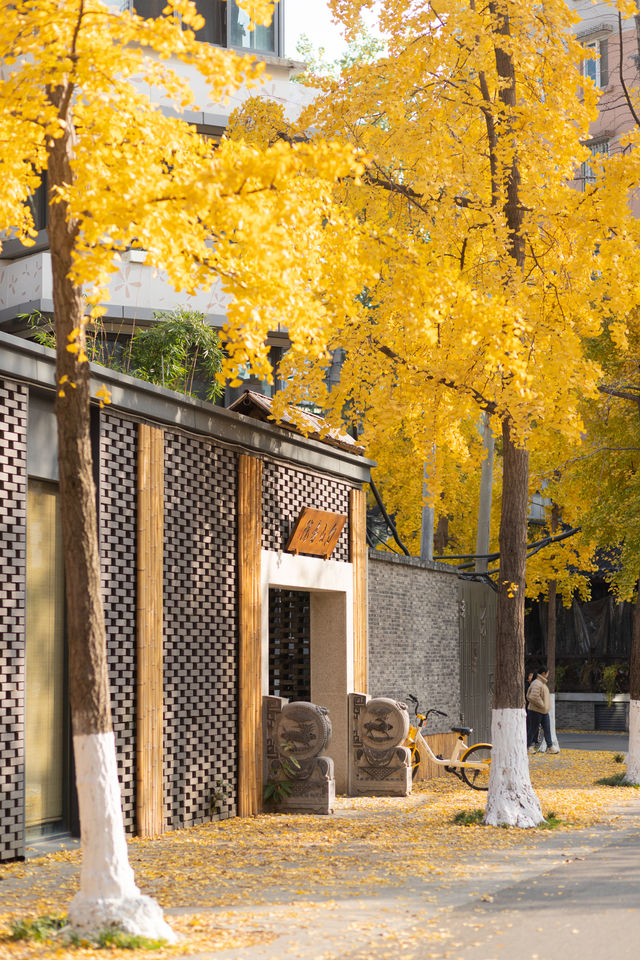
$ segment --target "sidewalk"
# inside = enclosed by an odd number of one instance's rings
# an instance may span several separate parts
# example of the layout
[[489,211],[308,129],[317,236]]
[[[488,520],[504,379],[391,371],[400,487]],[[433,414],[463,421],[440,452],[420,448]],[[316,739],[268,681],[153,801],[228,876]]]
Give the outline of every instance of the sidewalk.
[[[479,960],[535,958],[542,960],[588,960],[597,929],[609,922],[608,937],[629,924],[628,939],[616,949],[616,960],[625,960],[638,946],[630,927],[640,932],[640,823],[640,790],[594,786],[595,779],[621,771],[610,753],[564,751],[557,756],[531,758],[532,779],[544,808],[572,824],[555,830],[506,830],[452,824],[453,813],[483,807],[486,795],[470,790],[451,777],[426,782],[407,799],[341,798],[334,817],[268,816],[210,824],[147,841],[131,841],[130,856],[139,886],[161,902],[168,920],[183,938],[178,947],[154,952],[134,951],[134,957],[196,957],[220,960],[346,960],[456,958]],[[0,926],[5,928],[9,917],[64,912],[75,890],[79,859],[77,852],[67,852],[0,868]],[[96,957],[96,950],[62,948],[45,944],[11,943],[1,938],[0,958]],[[595,908],[608,908],[603,921]],[[132,951],[110,951],[129,958]]]

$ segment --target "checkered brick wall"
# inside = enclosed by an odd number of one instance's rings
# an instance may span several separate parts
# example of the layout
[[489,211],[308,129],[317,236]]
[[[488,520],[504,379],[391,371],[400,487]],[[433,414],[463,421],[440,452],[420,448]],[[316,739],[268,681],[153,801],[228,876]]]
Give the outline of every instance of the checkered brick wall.
[[[283,551],[302,507],[309,507],[349,515],[349,496],[350,486],[333,478],[312,474],[281,464],[265,461],[263,475],[263,523],[262,546],[264,550]],[[349,562],[349,521],[348,519],[330,559]]]
[[13,382],[0,380],[0,861],[23,856],[24,852],[25,641],[27,450],[27,416],[28,394],[26,388]]
[[202,822],[212,816],[211,799],[218,781],[228,781],[230,798],[216,817],[236,815],[237,780],[237,661],[236,516],[237,456],[206,441],[166,432],[165,439],[164,652],[164,773],[165,827],[173,829]]
[[125,827],[129,834],[135,833],[136,773],[136,485],[137,459],[137,424],[114,413],[102,411],[100,419],[100,458],[99,481],[101,574],[105,617],[112,712]]

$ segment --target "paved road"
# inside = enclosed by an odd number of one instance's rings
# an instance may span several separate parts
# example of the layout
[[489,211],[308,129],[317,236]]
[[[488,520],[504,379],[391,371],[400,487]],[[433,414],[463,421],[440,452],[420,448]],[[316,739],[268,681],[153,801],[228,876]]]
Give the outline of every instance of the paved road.
[[558,741],[561,748],[568,749],[607,751],[626,753],[628,749],[628,733],[611,733],[599,731],[587,732],[568,732],[560,730],[558,734]]
[[428,956],[453,960],[593,960],[637,960],[640,928],[640,830],[635,829],[600,849],[583,856],[569,857],[559,866],[495,892],[492,898],[475,903],[445,950],[430,952]]

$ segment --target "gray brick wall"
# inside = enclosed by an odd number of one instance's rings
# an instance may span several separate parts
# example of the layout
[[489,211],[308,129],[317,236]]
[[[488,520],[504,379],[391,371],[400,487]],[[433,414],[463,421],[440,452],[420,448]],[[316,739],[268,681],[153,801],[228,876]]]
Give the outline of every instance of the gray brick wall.
[[561,700],[556,697],[556,729],[575,729],[592,731],[595,729],[594,710],[594,703],[581,701],[565,701]]
[[368,587],[369,657],[369,693],[373,696],[389,696],[403,701],[407,693],[416,694],[422,706],[435,707],[447,712],[448,719],[434,717],[429,720],[428,733],[445,732],[452,723],[458,722],[460,713],[458,594],[458,580],[455,573],[417,559],[383,555],[370,550]]

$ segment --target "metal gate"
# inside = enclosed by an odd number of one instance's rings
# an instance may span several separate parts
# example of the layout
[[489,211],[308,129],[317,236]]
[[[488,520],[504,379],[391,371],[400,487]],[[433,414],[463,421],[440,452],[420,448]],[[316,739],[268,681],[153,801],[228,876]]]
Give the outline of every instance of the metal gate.
[[459,584],[459,616],[461,709],[465,724],[473,728],[473,741],[491,741],[491,713],[493,701],[495,670],[495,645],[497,594],[489,585],[480,582],[461,580]]
[[628,719],[629,704],[626,702],[613,702],[609,706],[605,703],[596,703],[594,712],[595,720],[595,730],[627,732],[629,728]]
[[310,655],[310,592],[272,588],[269,592],[269,694],[273,696],[284,697],[292,701],[311,700]]

